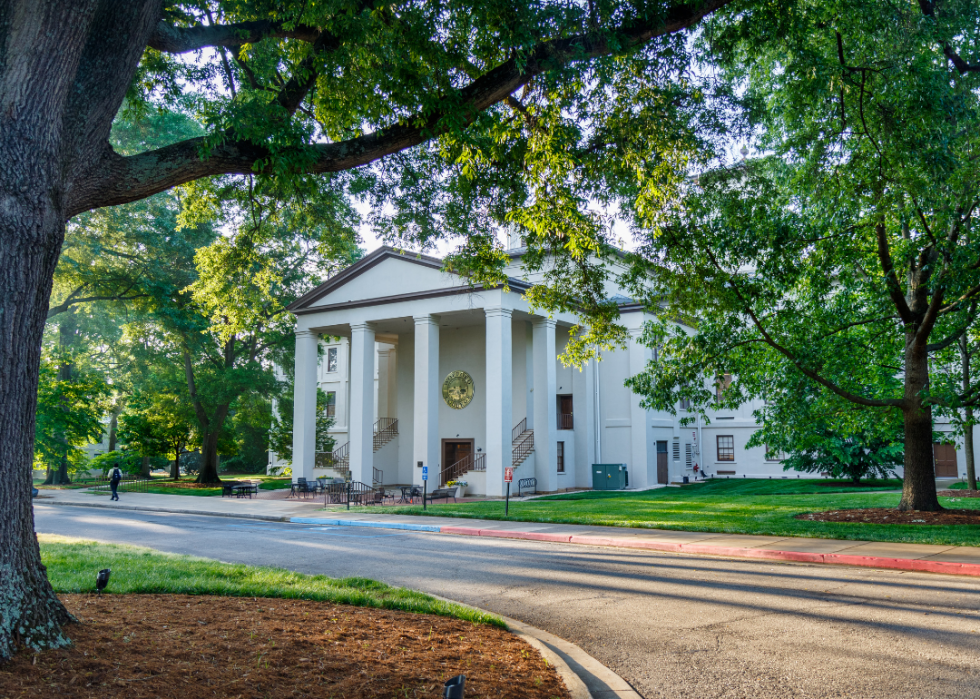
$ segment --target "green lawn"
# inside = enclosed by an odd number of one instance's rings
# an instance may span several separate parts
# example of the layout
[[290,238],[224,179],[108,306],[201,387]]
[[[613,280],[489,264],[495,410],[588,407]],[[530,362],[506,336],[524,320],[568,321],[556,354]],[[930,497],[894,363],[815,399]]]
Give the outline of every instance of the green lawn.
[[[810,479],[760,480],[750,479],[726,480],[635,493],[591,491],[558,495],[524,502],[510,502],[510,517],[504,518],[504,503],[500,501],[430,505],[424,514],[421,506],[386,508],[389,513],[465,517],[501,520],[637,527],[712,532],[980,546],[980,526],[890,525],[810,522],[793,519],[797,514],[824,510],[898,506],[899,492],[873,492],[875,488],[854,488],[849,483]],[[943,506],[953,508],[980,509],[980,503],[963,498],[940,498]],[[899,480],[875,483],[879,489],[900,489]]]
[[[220,496],[222,492],[221,487],[194,487],[194,477],[185,477],[176,482],[171,480],[163,479],[153,485],[139,486],[138,492],[169,495],[195,496],[199,497]],[[219,474],[223,481],[251,480],[260,480],[259,490],[272,490],[288,488],[292,479],[258,474]],[[125,480],[120,486],[120,493],[128,490]]]
[[97,572],[104,567],[112,570],[106,593],[159,593],[312,599],[352,605],[433,614],[504,627],[503,621],[494,615],[439,600],[422,593],[364,578],[335,579],[320,575],[305,575],[281,569],[223,563],[209,559],[165,553],[146,548],[104,543],[51,535],[39,534],[38,538],[43,562],[55,591],[59,593],[84,593],[93,591]]

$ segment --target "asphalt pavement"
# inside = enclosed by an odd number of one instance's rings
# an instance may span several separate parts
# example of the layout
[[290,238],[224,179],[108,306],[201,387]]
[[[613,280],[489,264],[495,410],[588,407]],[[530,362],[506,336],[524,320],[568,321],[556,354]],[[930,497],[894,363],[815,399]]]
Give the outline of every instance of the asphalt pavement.
[[808,697],[980,697],[980,583],[979,579],[897,571],[732,559],[517,540],[451,536],[430,533],[256,521],[176,514],[114,511],[35,504],[37,531],[147,546],[166,551],[337,576],[364,576],[429,592],[513,617],[573,642],[628,680],[643,697]]

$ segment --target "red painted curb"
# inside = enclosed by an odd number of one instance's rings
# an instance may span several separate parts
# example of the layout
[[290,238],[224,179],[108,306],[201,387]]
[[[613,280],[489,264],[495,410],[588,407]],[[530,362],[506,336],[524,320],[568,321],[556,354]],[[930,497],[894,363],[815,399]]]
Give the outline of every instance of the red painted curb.
[[980,564],[829,553],[816,553],[694,544],[689,544],[642,540],[634,540],[604,537],[470,528],[466,527],[441,527],[440,533],[463,535],[586,545],[720,556],[734,558],[763,559],[901,570],[980,577]]

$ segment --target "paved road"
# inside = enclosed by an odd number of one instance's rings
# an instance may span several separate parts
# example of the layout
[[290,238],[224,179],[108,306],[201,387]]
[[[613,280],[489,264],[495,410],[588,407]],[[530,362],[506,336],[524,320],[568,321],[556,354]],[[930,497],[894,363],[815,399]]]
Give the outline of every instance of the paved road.
[[107,511],[36,504],[37,531],[143,545],[162,550],[337,576],[361,575],[435,593],[522,620],[575,643],[627,679],[645,698],[896,697],[980,697],[980,580],[903,572],[733,560],[521,541],[483,539],[411,532],[260,522],[211,517]]

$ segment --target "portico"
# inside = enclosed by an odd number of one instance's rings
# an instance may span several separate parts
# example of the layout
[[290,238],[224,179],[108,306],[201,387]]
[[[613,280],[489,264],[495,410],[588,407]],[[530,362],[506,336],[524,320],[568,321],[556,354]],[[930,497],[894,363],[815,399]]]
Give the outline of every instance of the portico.
[[[354,481],[421,484],[420,463],[429,467],[430,488],[453,464],[445,463],[445,443],[472,443],[470,458],[453,477],[467,479],[470,491],[490,495],[503,495],[505,467],[516,467],[518,477],[537,477],[539,490],[558,490],[557,336],[563,332],[566,342],[574,317],[542,318],[531,313],[521,294],[527,287],[520,280],[511,280],[509,290],[472,287],[467,280],[441,271],[441,260],[381,249],[302,298],[290,308],[297,316],[293,477],[315,478],[330,461],[315,453],[314,414],[320,359],[315,349],[316,336],[349,339],[349,419],[345,465]],[[463,403],[445,398],[443,388],[448,376],[456,372],[472,381],[472,395]],[[378,432],[393,421],[395,433],[386,443],[379,443]],[[578,479],[569,463],[570,487],[588,479],[587,468]],[[569,424],[567,452],[574,452],[575,425]],[[378,342],[394,348],[380,355]],[[562,389],[574,395],[575,389],[568,380]],[[513,457],[515,443],[522,447],[518,458]]]

